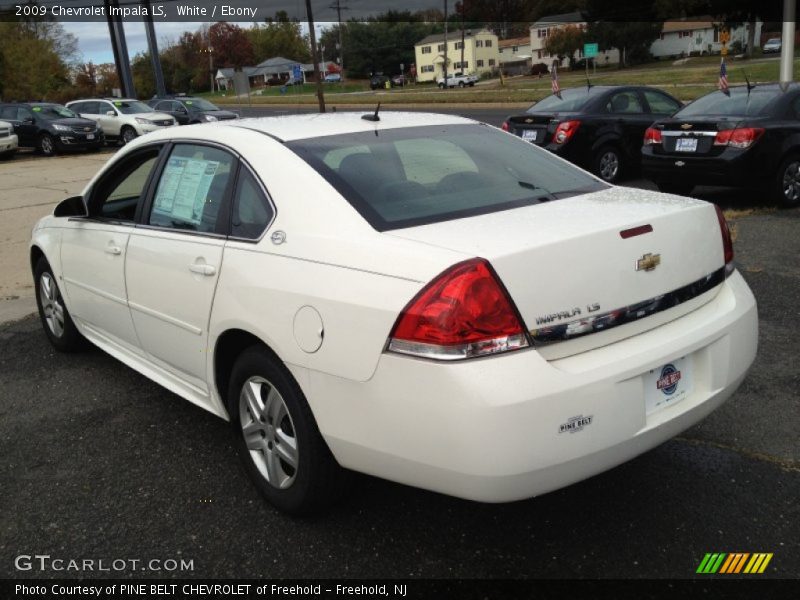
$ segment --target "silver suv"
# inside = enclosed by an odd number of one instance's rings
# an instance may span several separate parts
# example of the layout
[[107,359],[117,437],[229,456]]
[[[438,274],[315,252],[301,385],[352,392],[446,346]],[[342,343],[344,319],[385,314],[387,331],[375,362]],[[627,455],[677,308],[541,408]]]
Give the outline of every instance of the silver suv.
[[140,135],[178,124],[171,115],[155,111],[144,103],[134,99],[126,99],[112,98],[110,99],[88,99],[69,102],[66,106],[81,116],[92,120],[98,123],[109,141],[118,140],[126,144]]

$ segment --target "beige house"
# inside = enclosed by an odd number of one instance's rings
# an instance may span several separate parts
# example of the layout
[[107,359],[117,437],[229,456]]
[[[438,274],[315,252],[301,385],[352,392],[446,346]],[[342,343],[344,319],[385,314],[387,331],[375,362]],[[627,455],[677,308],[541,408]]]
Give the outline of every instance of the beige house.
[[[544,17],[530,26],[530,46],[533,63],[544,62],[549,68],[556,57],[549,54],[546,49],[547,38],[555,31],[568,25],[586,28],[587,22],[585,18],[580,12],[575,12]],[[618,49],[611,49],[604,52],[600,52],[596,58],[597,65],[618,64],[620,57]],[[560,67],[570,66],[568,58],[564,58],[560,63]],[[583,57],[583,51],[575,51],[574,59],[579,59]]]
[[499,51],[500,55],[499,60],[501,67],[506,74],[518,75],[530,73],[532,62],[531,46],[529,37],[519,37],[517,38],[511,38],[499,41]]
[[[452,74],[458,72],[477,74],[489,72],[498,67],[500,58],[498,38],[493,32],[484,29],[475,31],[467,30],[463,32],[463,65],[462,61],[462,34],[460,30],[448,32],[447,39],[447,58],[449,66],[448,72]],[[415,45],[416,75],[419,82],[434,81],[444,75],[444,59],[445,43],[444,34],[437,34],[426,37]]]

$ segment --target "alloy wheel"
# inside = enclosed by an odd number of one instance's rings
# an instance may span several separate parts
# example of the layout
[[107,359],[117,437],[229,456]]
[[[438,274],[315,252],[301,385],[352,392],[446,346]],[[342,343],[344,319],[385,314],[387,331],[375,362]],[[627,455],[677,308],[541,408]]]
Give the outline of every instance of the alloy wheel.
[[43,154],[48,155],[53,154],[54,150],[54,145],[52,139],[46,135],[41,138],[41,149]]
[[600,164],[600,173],[602,178],[607,181],[612,181],[617,176],[619,169],[619,159],[616,153],[612,151],[607,151],[601,156],[599,166]]
[[50,331],[56,338],[61,338],[64,332],[65,314],[64,306],[57,286],[52,276],[49,272],[44,272],[40,279],[39,292],[41,304],[45,320]]
[[784,196],[789,202],[796,202],[800,197],[800,162],[794,161],[789,163],[784,171],[782,185]]

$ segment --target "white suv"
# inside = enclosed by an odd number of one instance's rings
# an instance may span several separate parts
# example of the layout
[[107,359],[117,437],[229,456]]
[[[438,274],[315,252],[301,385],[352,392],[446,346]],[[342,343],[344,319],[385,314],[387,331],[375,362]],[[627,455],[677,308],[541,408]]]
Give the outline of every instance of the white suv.
[[5,121],[0,121],[0,159],[8,158],[12,156],[16,153],[18,146],[18,138],[14,131],[14,127],[12,124]]
[[167,114],[153,111],[151,107],[135,99],[89,99],[70,102],[66,106],[83,117],[96,121],[101,127],[107,140],[121,140],[124,145],[140,135],[178,124],[174,118]]

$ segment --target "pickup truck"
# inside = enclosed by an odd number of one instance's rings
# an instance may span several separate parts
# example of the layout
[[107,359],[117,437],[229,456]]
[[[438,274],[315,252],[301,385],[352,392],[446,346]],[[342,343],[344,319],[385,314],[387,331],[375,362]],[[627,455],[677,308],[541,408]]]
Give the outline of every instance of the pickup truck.
[[[460,72],[447,76],[447,84],[450,88],[458,86],[458,87],[473,86],[480,79],[475,75],[466,75]],[[437,78],[437,87],[444,88],[445,86],[445,81],[443,77]]]

